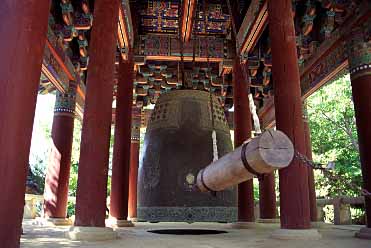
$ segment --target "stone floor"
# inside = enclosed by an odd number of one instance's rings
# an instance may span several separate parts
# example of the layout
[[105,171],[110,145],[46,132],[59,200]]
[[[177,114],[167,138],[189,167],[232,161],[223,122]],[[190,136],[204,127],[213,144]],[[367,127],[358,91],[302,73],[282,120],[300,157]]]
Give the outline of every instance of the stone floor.
[[[77,247],[86,248],[91,247],[108,248],[132,248],[140,248],[144,247],[149,248],[180,248],[184,247],[191,248],[260,248],[351,248],[371,248],[371,240],[361,240],[353,237],[357,227],[337,229],[332,227],[319,230],[322,235],[322,239],[318,241],[288,241],[276,240],[269,237],[272,232],[279,225],[265,224],[260,224],[256,229],[242,230],[232,229],[229,224],[206,223],[196,223],[192,224],[180,223],[159,223],[155,224],[145,223],[136,223],[136,226],[131,228],[122,228],[116,229],[119,234],[119,239],[111,241],[89,242],[81,242],[71,241],[63,237],[68,227],[58,227],[42,225],[39,221],[24,221],[24,229],[25,235],[22,236],[21,243],[21,247],[28,248],[42,248]],[[207,229],[220,230],[224,230],[228,232],[224,234],[191,236],[167,235],[148,233],[147,230],[164,229],[169,229],[171,228]]]

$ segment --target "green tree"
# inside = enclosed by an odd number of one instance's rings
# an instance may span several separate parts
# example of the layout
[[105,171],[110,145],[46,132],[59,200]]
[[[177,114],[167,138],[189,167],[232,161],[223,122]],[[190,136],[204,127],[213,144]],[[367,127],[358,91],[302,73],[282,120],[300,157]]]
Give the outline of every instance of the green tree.
[[43,193],[44,189],[46,170],[49,159],[51,139],[50,140],[52,125],[53,115],[55,98],[55,94],[51,94],[47,95],[38,95],[34,121],[31,146],[29,160],[29,165],[32,172],[31,180],[38,185],[39,193]]
[[325,164],[330,161],[335,161],[335,169],[331,172],[329,172],[331,176],[325,176],[321,173],[316,173],[316,180],[319,196],[360,195],[359,189],[361,186],[361,173],[359,157],[359,151],[351,89],[349,74],[325,86],[308,98],[308,113],[310,121],[311,135],[314,160]]
[[[69,196],[76,197],[77,184],[78,180],[78,170],[80,151],[81,135],[82,127],[82,123],[79,119],[75,119],[74,128],[72,151],[71,162],[71,166],[69,184]],[[107,184],[107,195],[110,195],[111,183],[112,160],[113,149],[114,139],[114,128],[112,125],[111,130],[110,144],[109,157],[109,170],[108,175],[109,173]],[[68,216],[74,215],[75,211],[75,204],[72,202],[68,202]]]

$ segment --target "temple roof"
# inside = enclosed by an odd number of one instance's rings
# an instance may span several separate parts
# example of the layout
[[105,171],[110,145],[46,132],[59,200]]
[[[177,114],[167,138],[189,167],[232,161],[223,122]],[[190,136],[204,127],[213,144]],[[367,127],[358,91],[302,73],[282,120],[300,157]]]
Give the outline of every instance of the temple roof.
[[[262,113],[272,105],[274,93],[274,79],[271,72],[272,62],[270,47],[267,1],[263,0],[241,1],[231,0],[227,1],[215,0],[123,0],[119,11],[120,15],[119,21],[117,58],[127,59],[129,52],[134,54],[136,76],[134,82],[134,104],[141,107],[155,102],[160,94],[174,89],[189,88],[211,91],[219,97],[222,104],[227,110],[233,106],[232,64],[235,58],[240,58],[246,74],[251,77],[250,88],[256,104]],[[342,43],[351,28],[362,23],[362,17],[366,11],[361,7],[368,1],[354,0],[293,0],[293,12],[296,34],[298,59],[301,75],[303,97],[308,95],[347,67],[345,54]],[[53,0],[49,25],[48,39],[51,44],[49,54],[58,53],[65,65],[60,64],[60,68],[47,57],[41,79],[40,92],[46,93],[55,89],[62,90],[67,88],[69,80],[79,81],[80,91],[78,99],[81,112],[83,108],[86,73],[88,69],[90,32],[93,25],[94,0]]]

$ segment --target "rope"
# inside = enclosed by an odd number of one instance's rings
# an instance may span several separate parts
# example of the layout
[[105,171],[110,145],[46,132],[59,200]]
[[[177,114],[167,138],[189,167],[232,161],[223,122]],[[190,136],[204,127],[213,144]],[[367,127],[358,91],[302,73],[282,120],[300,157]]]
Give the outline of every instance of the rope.
[[[214,108],[211,89],[211,77],[209,77],[209,84],[210,108],[212,125],[212,136],[213,154],[213,162],[217,160],[218,160],[218,154],[217,137],[215,127]],[[208,70],[210,69],[209,64],[209,58],[208,49],[207,50],[208,69]],[[208,48],[208,44],[207,47]]]
[[[184,43],[182,37],[182,32],[179,32],[180,51],[181,59],[181,69],[182,83],[182,87],[185,87],[185,80],[184,76],[185,78],[184,67]],[[182,19],[182,18],[184,14],[185,13],[181,13],[180,19]]]
[[193,37],[193,52],[192,56],[193,54],[192,61],[192,66],[194,72],[195,66],[195,61],[196,47],[196,37]]
[[[251,94],[249,94],[249,105],[251,114],[252,114],[255,132],[257,134],[261,134],[260,123],[259,119],[256,112],[256,107],[253,99]],[[240,47],[238,42],[237,41],[237,31],[236,24],[233,18],[232,8],[231,5],[230,0],[227,0],[227,4],[230,17],[231,17],[232,29],[235,38],[236,44],[236,54],[238,54],[239,56],[240,51]],[[243,76],[246,83],[247,81],[248,85],[248,89],[250,89],[251,80],[250,79],[249,74],[246,69],[246,66],[243,66],[242,69]],[[241,56],[240,59],[241,61]]]
[[260,123],[256,108],[255,104],[253,100],[253,97],[251,93],[249,93],[248,96],[249,102],[249,106],[251,114],[253,118],[254,129],[256,134],[261,134],[262,132],[260,127]]
[[[193,50],[192,67],[194,71],[195,68],[195,64],[196,48],[196,37],[194,33],[195,28],[192,28],[192,36],[191,36],[193,39]],[[195,25],[196,21],[197,11],[195,11],[195,14],[193,16],[193,24],[191,25]],[[196,9],[198,5],[198,1],[196,0],[195,3],[196,8],[195,6]]]
[[[212,88],[211,81],[211,75],[209,75],[210,66],[209,49],[209,42],[206,42],[206,46],[207,66],[207,75],[209,79],[209,85],[210,107],[212,126],[212,137],[213,157],[213,162],[217,160],[218,160],[218,156],[217,137],[215,128],[214,111],[214,106],[212,97],[211,86]],[[205,19],[206,21],[206,0],[204,0],[203,3],[203,10]]]
[[183,87],[187,86],[185,84],[185,80],[184,65],[184,45],[182,40],[180,40],[181,56],[181,69],[182,83]]

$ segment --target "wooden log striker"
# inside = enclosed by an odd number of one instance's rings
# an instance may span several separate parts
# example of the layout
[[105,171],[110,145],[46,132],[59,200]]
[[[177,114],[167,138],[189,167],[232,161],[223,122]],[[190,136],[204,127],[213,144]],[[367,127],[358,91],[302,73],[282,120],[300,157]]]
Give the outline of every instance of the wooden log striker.
[[294,153],[294,148],[292,143],[288,137],[283,132],[279,131],[268,130],[258,137],[248,140],[241,146],[209,165],[198,173],[196,185],[201,192],[214,191],[220,191],[251,179],[256,175],[270,173],[277,169],[281,169],[287,167],[293,159]]

